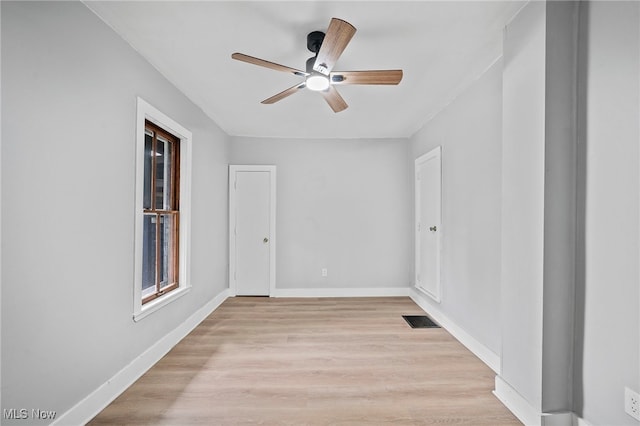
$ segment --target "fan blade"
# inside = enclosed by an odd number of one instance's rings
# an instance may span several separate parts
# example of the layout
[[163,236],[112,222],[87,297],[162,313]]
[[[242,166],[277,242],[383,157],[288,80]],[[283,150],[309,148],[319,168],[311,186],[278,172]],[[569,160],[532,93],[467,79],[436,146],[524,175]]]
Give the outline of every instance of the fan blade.
[[272,69],[277,71],[288,72],[301,76],[307,76],[308,74],[306,72],[279,64],[236,52],[232,54],[232,58],[240,61],[264,67]]
[[330,73],[330,78],[331,84],[346,84],[379,85],[397,85],[402,80],[403,74],[403,70],[371,70],[369,71],[336,71]]
[[326,91],[322,91],[320,92],[334,112],[339,112],[345,110],[348,106],[336,89],[330,86]]
[[350,23],[336,18],[332,18],[328,29],[316,58],[313,69],[325,75],[329,75],[335,64],[340,56],[355,33],[356,29]]
[[281,100],[295,93],[299,90],[304,88],[306,86],[305,83],[302,83],[289,88],[269,98],[262,101],[261,104],[272,104]]

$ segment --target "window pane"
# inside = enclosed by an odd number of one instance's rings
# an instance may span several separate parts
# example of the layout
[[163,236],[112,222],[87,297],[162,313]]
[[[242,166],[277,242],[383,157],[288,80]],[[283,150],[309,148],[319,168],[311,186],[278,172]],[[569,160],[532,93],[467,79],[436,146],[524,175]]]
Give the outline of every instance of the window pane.
[[172,187],[174,176],[172,176],[173,155],[174,144],[168,141],[165,146],[165,175],[164,173],[165,181],[164,199],[163,208],[165,210],[173,210],[174,208],[171,197],[173,189]]
[[144,215],[143,236],[143,249],[142,272],[142,296],[143,298],[155,292],[156,290],[155,283],[156,285],[156,214],[150,214],[148,215]]
[[165,187],[167,181],[166,166],[166,146],[168,143],[164,138],[157,137],[156,151],[155,155],[156,165],[156,173],[155,180],[156,194],[155,209],[165,209],[165,194],[167,194]]
[[143,208],[147,209],[151,209],[151,196],[152,158],[152,144],[153,134],[149,130],[145,130],[144,162],[144,185]]
[[176,220],[174,214],[164,214],[160,216],[160,248],[161,252],[160,259],[160,288],[174,284],[176,280],[175,262],[174,262],[176,254],[175,251]]

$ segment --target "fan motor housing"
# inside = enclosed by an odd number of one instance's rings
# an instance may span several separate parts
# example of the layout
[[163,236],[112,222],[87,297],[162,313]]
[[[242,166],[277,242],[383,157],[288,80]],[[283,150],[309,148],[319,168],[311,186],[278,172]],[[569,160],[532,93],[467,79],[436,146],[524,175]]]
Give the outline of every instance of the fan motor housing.
[[307,35],[307,46],[308,50],[312,52],[317,54],[319,51],[325,36],[325,33],[321,31],[313,31]]

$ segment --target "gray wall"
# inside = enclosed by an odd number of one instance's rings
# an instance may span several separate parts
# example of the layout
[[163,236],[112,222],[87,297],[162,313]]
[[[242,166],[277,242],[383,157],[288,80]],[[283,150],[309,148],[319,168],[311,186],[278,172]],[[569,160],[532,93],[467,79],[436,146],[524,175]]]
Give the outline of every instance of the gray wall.
[[545,93],[545,4],[541,2],[532,2],[519,13],[507,27],[504,39],[503,113],[502,242],[502,289],[501,293],[502,329],[501,376],[514,388],[540,413],[541,407],[542,344],[544,224],[544,193]]
[[[573,411],[592,425],[632,425],[638,423],[624,412],[624,387],[640,389],[638,346],[639,325],[638,258],[638,197],[640,190],[638,181],[639,51],[640,16],[638,3],[610,2],[585,2],[578,4],[531,2],[505,30],[504,113],[503,155],[502,360],[502,377],[538,412]],[[577,74],[571,72],[572,60],[577,60]],[[576,33],[569,30],[578,21]],[[575,263],[575,271],[566,268]]]
[[[273,164],[277,166],[277,244],[276,287],[280,289],[373,288],[408,287],[412,274],[408,260],[413,255],[410,243],[412,200],[406,170],[408,141],[404,139],[354,139],[332,140],[296,139],[270,139],[234,137],[231,143],[231,162],[235,164]],[[328,277],[321,277],[321,268],[328,268]]]
[[[64,413],[226,288],[227,246],[227,185],[228,137],[193,104],[81,3],[55,2],[1,2],[2,11],[2,367],[2,408],[36,408]],[[142,97],[193,132],[192,247],[192,290],[185,296],[136,323],[132,321],[134,264],[134,191],[136,95]]]
[[530,4],[506,27],[504,41],[503,106],[503,140],[502,313],[502,363],[501,378],[523,397],[536,413],[571,412],[571,394],[573,346],[570,337],[573,332],[576,213],[576,133],[575,129],[577,20],[578,2],[535,2]]
[[496,354],[500,353],[500,323],[501,183],[502,66],[502,61],[498,61],[465,91],[411,138],[411,153],[407,167],[412,186],[414,162],[416,158],[437,146],[442,145],[443,202],[442,209],[442,301],[438,305],[426,296],[424,301],[439,311]]
[[545,150],[544,246],[544,283],[543,332],[544,338],[542,347],[543,365],[542,381],[543,385],[542,407],[545,412],[572,411],[572,365],[574,348],[571,339],[566,339],[574,332],[574,315],[577,218],[576,211],[577,186],[576,167],[577,142],[576,137],[576,94],[578,19],[579,2],[547,2],[546,21],[545,132]]
[[640,393],[639,349],[640,319],[639,270],[639,158],[639,147],[640,2],[589,2],[583,4],[580,20],[581,27],[580,120],[580,156],[583,163],[582,203],[584,208],[582,257],[584,261],[579,275],[578,290],[575,366],[576,376],[574,410],[593,425],[638,425],[637,421],[624,413],[623,398],[625,385]]

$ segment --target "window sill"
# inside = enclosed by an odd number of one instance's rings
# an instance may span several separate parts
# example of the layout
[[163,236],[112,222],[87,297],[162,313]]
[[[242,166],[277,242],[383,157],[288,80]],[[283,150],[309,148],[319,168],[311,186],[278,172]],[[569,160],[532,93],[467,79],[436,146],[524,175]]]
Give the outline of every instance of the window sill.
[[165,295],[147,303],[138,312],[134,312],[133,319],[136,323],[137,322],[154,312],[172,302],[176,300],[184,295],[190,290],[190,286],[180,288],[176,289]]

